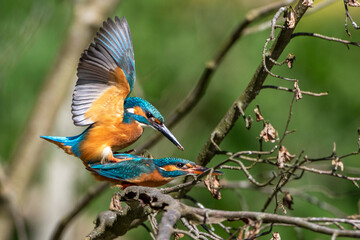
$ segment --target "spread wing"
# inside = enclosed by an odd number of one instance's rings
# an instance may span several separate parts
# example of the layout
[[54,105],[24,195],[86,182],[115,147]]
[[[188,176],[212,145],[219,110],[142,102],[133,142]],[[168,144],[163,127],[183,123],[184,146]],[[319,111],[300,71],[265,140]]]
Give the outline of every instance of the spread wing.
[[100,29],[95,38],[93,43],[83,53],[80,59],[77,71],[78,79],[73,93],[72,110],[74,124],[80,126],[89,125],[95,122],[110,120],[122,121],[124,109],[124,100],[129,95],[133,88],[135,80],[135,63],[132,43],[129,26],[125,18],[120,19],[115,16],[115,22],[109,18]]

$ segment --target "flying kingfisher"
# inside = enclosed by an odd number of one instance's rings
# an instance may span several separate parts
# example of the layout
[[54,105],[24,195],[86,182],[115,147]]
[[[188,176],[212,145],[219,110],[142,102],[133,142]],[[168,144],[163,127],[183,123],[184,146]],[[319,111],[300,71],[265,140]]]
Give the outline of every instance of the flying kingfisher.
[[135,64],[132,41],[128,24],[125,18],[120,19],[116,16],[114,21],[109,18],[98,31],[93,43],[83,52],[78,65],[77,73],[78,79],[73,93],[72,106],[73,123],[78,126],[89,126],[84,132],[77,136],[68,137],[40,136],[44,139],[57,145],[67,153],[79,157],[86,166],[88,162],[113,162],[122,161],[114,157],[113,153],[134,143],[143,134],[143,127],[149,126],[159,131],[180,149],[184,150],[182,146],[164,124],[164,119],[158,110],[146,100],[136,97],[129,97],[135,83]]
[[[103,181],[108,181],[124,189],[125,188],[131,185],[136,185],[154,187],[160,186],[165,184],[180,176],[189,175],[198,175],[209,169],[195,164],[195,163],[188,160],[177,158],[165,158],[155,159],[129,154],[113,154],[118,159],[124,159],[126,160],[113,163],[107,163],[103,164],[97,163],[89,163],[87,169],[92,172],[96,179]],[[222,172],[215,170],[212,175],[220,175]]]

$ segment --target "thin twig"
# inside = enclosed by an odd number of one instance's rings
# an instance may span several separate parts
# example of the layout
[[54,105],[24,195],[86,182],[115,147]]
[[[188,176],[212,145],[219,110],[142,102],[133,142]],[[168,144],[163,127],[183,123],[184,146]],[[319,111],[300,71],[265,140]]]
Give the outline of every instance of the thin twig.
[[[280,90],[288,92],[293,92],[294,94],[295,90],[296,89],[292,89],[280,86],[269,85],[265,85],[261,87],[263,88],[261,89],[270,89],[268,88],[273,89]],[[315,93],[307,91],[300,91],[302,94],[307,95],[318,97],[323,96],[327,96],[328,94],[328,92]]]
[[287,130],[289,126],[291,119],[292,115],[292,111],[295,98],[296,100],[296,95],[294,92],[294,95],[291,101],[290,106],[288,118],[285,126],[284,132],[278,144],[281,146],[283,141],[288,133],[287,134]]
[[[249,172],[244,165],[240,160],[236,160],[230,157],[228,160],[237,163],[240,167],[240,168],[245,174],[250,182],[259,187],[263,187],[269,185],[276,177],[274,176],[268,180],[268,181],[264,183],[260,183],[255,180],[254,178]],[[235,169],[234,167],[228,166],[222,166],[219,168],[224,169]],[[226,163],[226,162],[227,161],[223,162]]]
[[271,30],[269,38],[266,39],[263,49],[262,56],[262,61],[264,69],[269,75],[274,77],[289,81],[296,81],[298,80],[294,79],[283,77],[279,75],[272,73],[267,66],[267,60],[271,62],[276,65],[280,65],[282,64],[278,64],[276,60],[275,59],[270,57],[269,54],[268,55],[266,51],[269,43],[274,40],[274,35],[276,23],[277,20],[281,15],[283,13],[287,10],[285,7],[281,7],[276,13],[273,18],[271,22]]
[[[252,27],[250,27],[246,28],[243,34],[244,36],[253,34],[264,31],[270,28],[271,28],[272,21],[266,21],[264,22],[259,24]],[[327,1],[323,1],[319,3],[318,3],[312,8],[307,11],[307,15],[310,15],[332,4],[338,0],[329,0]]]
[[347,25],[349,24],[347,24],[348,18],[350,20],[353,26],[356,30],[360,29],[360,25],[359,27],[357,24],[352,18],[349,12],[348,8],[349,0],[344,0],[343,3],[344,1],[345,13],[345,30],[349,37],[351,37],[351,34],[348,29]]
[[360,181],[360,177],[351,177],[339,174],[338,173],[334,173],[332,170],[328,171],[324,170],[319,170],[314,168],[310,168],[305,166],[301,166],[298,168],[309,172],[311,172],[316,173],[322,175],[327,175],[336,177],[346,179],[352,181]]
[[360,47],[360,42],[356,42],[350,41],[345,40],[333,37],[331,37],[323,35],[316,33],[301,32],[297,32],[292,34],[292,38],[299,36],[309,36],[318,38],[330,41],[337,42],[344,44],[348,46],[349,45],[353,45],[359,47]]
[[295,163],[293,168],[288,170],[279,180],[279,181],[276,187],[273,192],[268,198],[264,205],[264,206],[261,211],[264,212],[267,208],[276,194],[290,181],[291,177],[299,167],[303,163],[306,161],[303,161],[299,164],[297,164],[302,154],[303,153],[301,153]]

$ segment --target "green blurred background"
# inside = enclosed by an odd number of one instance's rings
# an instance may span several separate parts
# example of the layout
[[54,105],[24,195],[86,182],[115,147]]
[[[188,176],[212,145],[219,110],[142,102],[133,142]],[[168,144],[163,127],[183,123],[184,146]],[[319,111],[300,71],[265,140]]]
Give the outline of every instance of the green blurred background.
[[[227,38],[249,10],[272,1],[242,1],[200,0],[196,1],[122,0],[112,16],[125,16],[130,25],[135,53],[137,74],[136,93],[154,104],[166,117],[177,104],[182,101],[198,80],[207,61],[213,58]],[[295,104],[290,129],[296,129],[295,133],[288,136],[284,143],[290,153],[300,153],[303,149],[306,155],[313,158],[331,155],[333,141],[337,143],[337,153],[341,155],[357,150],[357,129],[360,124],[360,49],[353,46],[347,47],[341,44],[307,37],[296,37],[285,50],[282,59],[290,52],[297,57],[292,70],[285,67],[275,67],[272,71],[283,76],[298,78],[301,89],[316,92],[329,92],[329,96],[319,98],[307,96]],[[0,143],[1,164],[6,167],[11,156],[22,149],[14,149],[28,119],[43,83],[60,51],[69,26],[73,19],[74,2],[69,0],[58,1],[38,0],[16,0],[0,2]],[[185,152],[179,151],[165,139],[149,151],[156,157],[174,156],[194,160],[213,129],[234,101],[243,91],[261,60],[262,49],[269,30],[242,37],[231,50],[215,74],[202,101],[172,132],[184,146]],[[46,156],[29,187],[29,200],[23,209],[26,220],[35,219],[26,223],[32,239],[47,239],[57,221],[61,218],[95,181],[83,168],[81,162],[63,153],[50,144],[46,144],[43,150]],[[340,209],[346,215],[359,214],[359,190],[350,182],[326,176],[318,176],[308,173],[300,180],[288,186]],[[259,211],[269,195],[256,190],[222,190],[222,200],[214,200],[204,188],[189,193],[209,208],[232,210],[248,210]],[[295,31],[315,32],[345,39],[349,39],[344,30],[344,5],[340,0],[325,8],[305,16]],[[246,111],[247,115],[253,115],[253,110],[258,103],[265,118],[282,134],[288,115],[290,101],[292,97],[290,93],[264,89]],[[64,239],[82,239],[93,227],[92,222],[100,211],[108,209],[111,194],[118,189],[112,188],[98,198],[75,221]],[[258,149],[257,138],[262,128],[261,124],[255,122],[250,130],[246,130],[240,119],[220,147],[233,152]],[[320,216],[335,217],[336,215],[325,210],[294,194],[295,208],[287,214],[296,216]],[[72,86],[69,86],[69,92],[62,109],[66,116],[52,132],[44,132],[45,135],[76,135],[82,130],[72,127],[57,131],[62,125],[71,126],[70,101]],[[275,227],[285,239],[328,239],[329,237],[299,229]],[[57,185],[48,186],[47,182],[50,177],[57,179],[57,183],[66,183],[64,188],[68,193],[60,192],[61,200],[68,203],[61,206],[51,203],[48,194],[59,194]],[[344,159],[345,171],[354,176],[360,176],[359,156]],[[266,180],[271,174],[269,167],[258,166],[251,171],[260,182]],[[53,154],[59,154],[61,161],[59,171],[49,172]],[[292,87],[292,83],[269,77],[264,84]],[[140,239],[139,234],[149,237],[142,227],[130,232],[123,238]],[[224,178],[231,180],[246,180],[242,172],[226,172]],[[352,17],[360,24],[360,9],[351,8]],[[132,148],[140,145],[154,130],[147,129],[144,135]],[[350,27],[353,42],[360,40],[360,32]],[[331,169],[330,163],[323,162],[318,168]],[[220,156],[213,159],[212,166],[225,158]],[[53,211],[55,217],[42,217]],[[266,143],[264,148],[269,149],[274,145]],[[267,211],[274,210],[272,205]],[[46,204],[39,204],[46,199]],[[270,239],[266,236],[260,239]]]

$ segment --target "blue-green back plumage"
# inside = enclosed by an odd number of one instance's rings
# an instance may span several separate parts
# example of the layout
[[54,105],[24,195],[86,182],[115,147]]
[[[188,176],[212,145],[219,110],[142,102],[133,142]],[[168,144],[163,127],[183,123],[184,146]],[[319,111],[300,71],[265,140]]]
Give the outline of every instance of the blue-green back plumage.
[[188,160],[176,158],[168,158],[152,159],[130,154],[114,154],[114,157],[121,159],[126,159],[131,158],[131,160],[126,160],[115,163],[97,164],[99,163],[90,164],[88,169],[102,176],[112,179],[124,181],[129,181],[141,177],[142,174],[148,174],[158,170],[161,175],[165,178],[172,178],[188,174],[188,172],[184,171],[177,170],[173,171],[165,171],[162,167],[169,165],[175,165],[179,163],[186,164],[190,163],[191,165],[195,166],[196,164]]
[[156,167],[154,163],[148,159],[135,159],[131,160],[127,160],[115,163],[97,164],[90,164],[89,169],[93,171],[102,176],[112,179],[124,181],[129,181],[138,178],[142,174],[148,174],[155,171]]

